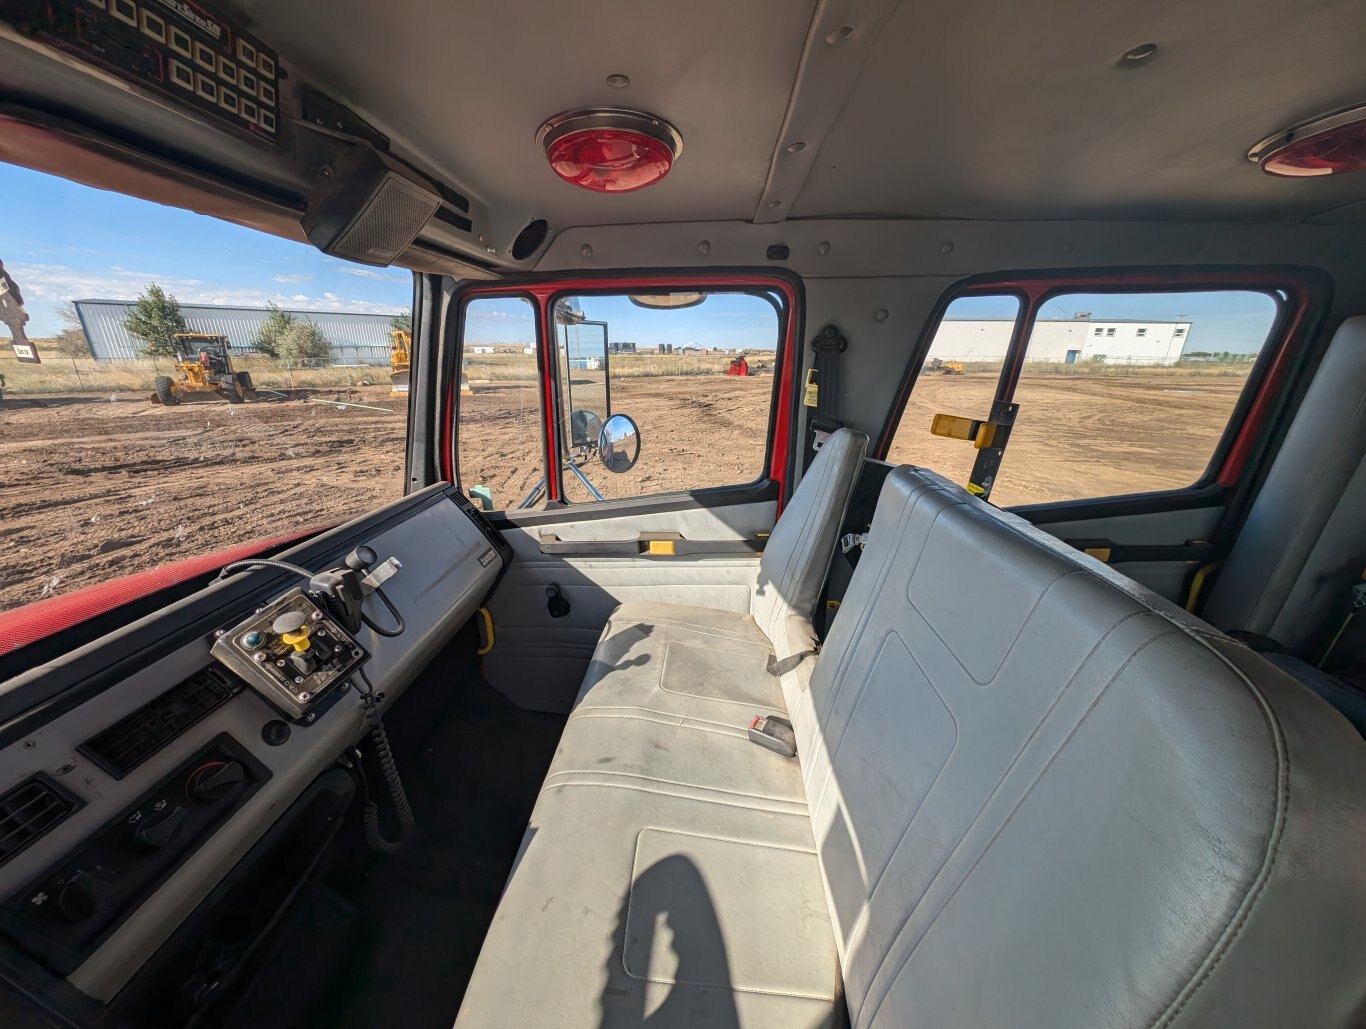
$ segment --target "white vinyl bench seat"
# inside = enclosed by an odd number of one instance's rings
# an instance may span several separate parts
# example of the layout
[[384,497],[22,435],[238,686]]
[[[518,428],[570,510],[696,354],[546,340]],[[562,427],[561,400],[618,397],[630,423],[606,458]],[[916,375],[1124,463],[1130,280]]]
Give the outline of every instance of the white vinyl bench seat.
[[[862,557],[820,655],[790,610],[753,617],[666,605],[628,604],[613,614],[556,754],[461,1010],[459,1027],[854,1027],[1355,1026],[1366,1016],[1366,743],[1338,713],[1257,655],[1088,557],[924,470],[900,468],[888,475]],[[787,714],[796,729],[798,756],[790,760],[747,741],[748,721],[765,710]]]

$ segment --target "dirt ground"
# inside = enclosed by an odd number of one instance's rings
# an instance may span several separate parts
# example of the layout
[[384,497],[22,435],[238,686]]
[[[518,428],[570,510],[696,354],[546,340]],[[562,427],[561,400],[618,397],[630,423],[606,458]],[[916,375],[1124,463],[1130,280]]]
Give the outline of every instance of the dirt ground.
[[[8,395],[0,419],[0,610],[129,573],[240,543],[349,519],[401,496],[406,402],[375,385],[239,406],[216,403],[162,408],[135,394]],[[1021,415],[993,500],[1003,505],[1181,486],[1202,473],[1239,393],[1241,379],[1173,373],[1037,377],[1021,383]],[[584,474],[609,498],[752,481],[761,475],[772,377],[734,378],[717,375],[624,379],[613,386],[613,410],[632,415],[641,428],[642,455],[634,470],[616,476],[595,463],[584,465]],[[462,481],[488,487],[496,508],[514,507],[541,478],[541,444],[534,383],[476,383],[474,397],[465,397],[460,446]],[[987,408],[994,376],[926,376],[918,385],[889,458],[925,464],[964,482],[974,454],[969,444],[929,436],[926,430],[934,412],[981,416]],[[566,472],[570,500],[587,500],[588,493]],[[366,406],[340,408],[327,399]]]

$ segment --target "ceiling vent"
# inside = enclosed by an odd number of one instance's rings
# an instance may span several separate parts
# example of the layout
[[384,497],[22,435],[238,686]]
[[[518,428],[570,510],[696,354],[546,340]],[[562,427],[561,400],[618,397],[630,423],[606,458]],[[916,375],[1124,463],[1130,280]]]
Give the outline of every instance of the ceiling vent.
[[242,682],[217,666],[210,666],[125,717],[78,747],[79,751],[117,779],[121,779],[188,729],[242,690]]
[[82,803],[40,772],[32,776],[0,797],[0,865],[4,864],[80,808]]

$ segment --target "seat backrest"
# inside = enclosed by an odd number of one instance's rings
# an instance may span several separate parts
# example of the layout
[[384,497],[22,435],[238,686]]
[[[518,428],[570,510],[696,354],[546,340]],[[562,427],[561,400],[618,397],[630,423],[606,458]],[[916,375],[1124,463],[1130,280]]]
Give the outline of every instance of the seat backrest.
[[867,547],[803,695],[791,706],[809,807],[854,1026],[1008,1025],[1013,1027],[1349,1025],[1366,1013],[1366,801],[1366,744],[1334,710],[1264,660],[1116,573],[930,473],[900,467],[886,479]]
[[1208,621],[1224,630],[1242,630],[1273,638],[1297,654],[1321,643],[1337,627],[1326,624],[1341,606],[1350,586],[1361,576],[1366,545],[1366,470],[1366,315],[1346,319],[1338,329],[1201,612]]
[[830,435],[801,479],[765,546],[751,612],[761,629],[774,641],[785,635],[787,619],[793,615],[809,620],[817,603],[841,525],[858,478],[868,441],[867,435],[844,427]]

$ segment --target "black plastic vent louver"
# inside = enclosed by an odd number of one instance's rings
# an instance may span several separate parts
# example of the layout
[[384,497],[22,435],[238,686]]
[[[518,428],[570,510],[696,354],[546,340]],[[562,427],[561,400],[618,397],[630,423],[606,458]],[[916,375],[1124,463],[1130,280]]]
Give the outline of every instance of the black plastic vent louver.
[[5,863],[81,807],[80,802],[43,775],[35,774],[0,797],[0,866]]
[[116,778],[121,779],[189,728],[242,690],[242,681],[216,666],[211,666],[184,681],[80,745],[78,750]]

